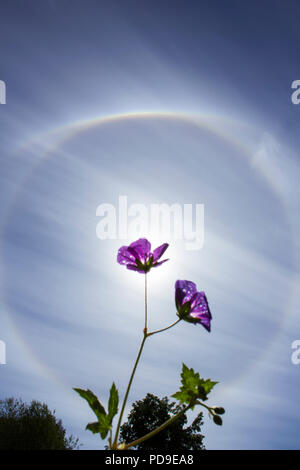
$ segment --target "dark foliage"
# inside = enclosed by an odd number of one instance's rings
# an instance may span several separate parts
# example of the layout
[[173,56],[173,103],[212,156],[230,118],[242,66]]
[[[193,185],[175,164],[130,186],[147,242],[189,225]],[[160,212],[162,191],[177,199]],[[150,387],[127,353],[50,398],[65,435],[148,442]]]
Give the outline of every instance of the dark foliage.
[[[148,393],[144,399],[134,403],[131,411],[128,417],[128,421],[121,426],[120,440],[129,443],[147,434],[173,416],[182,409],[182,405],[178,405],[173,402],[169,403],[167,396],[161,399],[153,395]],[[186,414],[182,415],[169,426],[165,429],[153,437],[137,445],[135,449],[140,450],[159,451],[175,451],[200,450],[205,449],[203,442],[204,435],[200,434],[203,414],[199,413],[190,426],[184,428],[187,422]]]
[[8,398],[0,401],[0,450],[74,450],[78,449],[78,440],[71,436],[67,437],[62,422],[55,417],[55,412],[51,413],[47,405],[34,400],[29,404],[24,403],[21,399]]

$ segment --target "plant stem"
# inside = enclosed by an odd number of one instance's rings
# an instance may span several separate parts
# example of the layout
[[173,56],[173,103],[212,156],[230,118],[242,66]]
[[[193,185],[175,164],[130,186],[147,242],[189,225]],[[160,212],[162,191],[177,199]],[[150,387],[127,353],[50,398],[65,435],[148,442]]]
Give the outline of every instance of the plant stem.
[[187,406],[176,415],[171,418],[154,430],[140,438],[130,443],[125,445],[123,449],[125,450],[130,448],[131,447],[135,446],[152,437],[164,429],[168,426],[180,416],[188,410],[192,405],[190,404]]
[[209,414],[213,415],[212,410],[211,412],[212,408],[208,406],[201,402],[202,401],[197,400],[195,403],[196,404],[198,404],[202,406],[208,410]]
[[144,288],[145,294],[145,324],[144,331],[145,335],[147,333],[147,329],[148,325],[147,326],[148,321],[148,317],[147,300],[147,273],[145,273],[145,290]]
[[144,333],[144,335],[138,354],[133,368],[127,388],[126,393],[124,398],[120,415],[118,422],[117,428],[113,445],[113,448],[116,448],[118,437],[119,432],[123,415],[124,411],[127,401],[128,396],[131,386],[135,373],[138,364],[144,345],[145,341],[148,335]]
[[123,415],[127,401],[132,382],[134,377],[135,373],[144,345],[146,339],[148,335],[147,332],[148,317],[147,312],[147,275],[145,272],[145,292],[144,296],[145,300],[145,319],[144,334],[138,354],[132,371],[126,391],[121,410],[117,426],[115,437],[112,448],[116,448],[118,439],[119,432]]
[[[120,429],[122,419],[127,401],[132,382],[134,377],[137,366],[139,362],[144,345],[147,337],[160,332],[167,330],[177,324],[181,319],[178,319],[173,323],[167,327],[162,329],[156,330],[152,332],[148,333],[148,320],[147,297],[147,275],[145,272],[145,317],[144,334],[136,360],[132,371],[126,391],[121,410],[118,422],[115,436],[113,444],[109,446],[113,449],[117,448],[118,437]],[[174,420],[181,414],[187,410],[184,410],[174,417],[169,420],[160,427],[155,430],[155,434],[161,430]],[[138,440],[139,442],[143,441]],[[124,448],[128,448],[127,446]],[[145,440],[144,438],[141,439]]]
[[147,334],[147,336],[150,336],[167,330],[174,326],[182,320],[180,318],[178,319],[173,323],[167,327],[160,329],[154,331]]

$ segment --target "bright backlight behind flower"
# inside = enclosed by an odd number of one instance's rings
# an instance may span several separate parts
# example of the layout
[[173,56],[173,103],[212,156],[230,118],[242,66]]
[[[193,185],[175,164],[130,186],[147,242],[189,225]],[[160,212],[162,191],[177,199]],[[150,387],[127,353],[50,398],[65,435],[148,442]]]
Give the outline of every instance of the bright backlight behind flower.
[[119,249],[117,257],[118,264],[119,263],[126,266],[130,270],[136,271],[143,274],[149,272],[151,268],[159,266],[169,259],[158,261],[169,246],[167,242],[163,244],[151,252],[151,243],[145,238],[141,238],[136,241],[132,243],[128,246],[123,246]]

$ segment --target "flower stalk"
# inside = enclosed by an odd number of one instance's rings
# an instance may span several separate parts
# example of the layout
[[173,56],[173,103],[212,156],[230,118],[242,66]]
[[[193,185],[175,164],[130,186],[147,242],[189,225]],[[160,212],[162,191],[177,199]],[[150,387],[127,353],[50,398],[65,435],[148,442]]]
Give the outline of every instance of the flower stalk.
[[113,444],[113,448],[116,448],[120,428],[123,415],[127,401],[132,382],[140,359],[145,342],[147,337],[147,333],[144,333],[144,336],[142,341],[140,347],[134,366],[132,371],[126,391],[121,410],[117,426],[115,437]]
[[210,333],[211,321],[212,317],[205,293],[197,290],[196,284],[186,280],[178,280],[175,284],[175,301],[178,319],[166,327],[148,332],[148,297],[147,274],[152,268],[159,267],[169,259],[160,260],[162,256],[168,247],[168,243],[164,243],[152,251],[150,242],[143,237],[127,246],[123,246],[118,250],[117,261],[131,271],[135,271],[144,275],[144,321],[143,336],[129,380],[123,401],[117,425],[114,440],[112,433],[112,424],[114,417],[118,414],[119,394],[114,382],[111,386],[107,411],[93,391],[77,388],[73,388],[81,397],[85,399],[97,417],[97,421],[88,424],[85,428],[94,433],[99,433],[102,439],[108,438],[109,448],[113,450],[124,450],[138,445],[163,430],[184,413],[198,404],[206,408],[216,424],[221,425],[223,420],[220,416],[226,411],[221,407],[210,407],[203,404],[200,400],[207,400],[207,396],[216,383],[208,379],[203,379],[192,369],[183,364],[181,376],[181,386],[179,391],[172,395],[184,405],[182,410],[152,431],[130,443],[118,443],[120,429],[125,409],[132,384],[143,350],[146,340],[150,336],[169,330],[182,320],[195,324],[200,324]]
[[169,329],[177,324],[181,319],[178,319],[173,323],[167,327],[162,329],[153,331],[148,333],[148,307],[147,302],[148,304],[147,293],[147,275],[145,272],[145,282],[144,286],[145,290],[144,294],[145,302],[145,324],[143,332],[143,337],[138,353],[128,384],[124,398],[119,418],[118,422],[114,441],[111,448],[116,449],[118,444],[117,445],[118,437],[122,420],[128,397],[133,380],[140,358],[143,350],[146,339],[150,336],[161,332]]
[[147,273],[145,273],[145,280],[144,289],[145,307],[145,321],[144,334],[147,334],[148,324],[148,316],[147,299]]
[[150,336],[167,330],[171,328],[177,324],[181,321],[181,318],[178,319],[170,325],[164,328],[156,330],[153,331],[148,333],[147,336]]

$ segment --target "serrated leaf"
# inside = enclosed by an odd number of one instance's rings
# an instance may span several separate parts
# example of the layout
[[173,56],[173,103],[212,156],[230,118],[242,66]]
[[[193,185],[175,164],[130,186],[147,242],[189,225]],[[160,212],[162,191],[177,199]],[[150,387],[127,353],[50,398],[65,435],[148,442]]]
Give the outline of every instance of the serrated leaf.
[[99,422],[97,421],[98,422],[89,423],[87,424],[86,429],[86,430],[90,430],[91,432],[95,434],[95,433],[99,433],[100,431],[99,426]]
[[110,391],[110,395],[108,405],[108,413],[110,420],[111,423],[114,417],[118,412],[118,404],[119,400],[118,391],[114,383],[113,383],[111,388]]
[[189,401],[190,396],[189,395],[186,391],[179,391],[172,395],[172,397],[176,399],[182,403],[188,403]]
[[74,388],[74,392],[75,391],[83,398],[87,401],[90,407],[94,412],[98,419],[103,415],[106,415],[106,412],[103,406],[99,401],[96,395],[95,396],[91,390],[85,390],[77,388]]
[[206,401],[208,399],[205,390],[202,386],[199,386],[198,389],[198,399],[199,397],[202,401]]
[[207,396],[208,394],[217,382],[213,382],[209,379],[201,379],[198,373],[194,372],[193,368],[188,368],[184,363],[182,364],[181,381],[182,384],[179,391],[171,396],[177,399],[182,403],[186,403],[189,404],[195,401],[199,398],[203,400],[207,400]]
[[89,423],[86,427],[86,430],[90,430],[92,433],[97,434],[95,433],[100,433],[102,439],[105,439],[109,430],[111,429],[110,421],[108,415],[101,415],[98,422]]
[[201,385],[201,380],[199,376],[199,373],[195,373],[193,369],[194,368],[188,369],[187,367],[184,363],[183,366],[181,375],[182,379],[182,386],[187,390],[188,390],[193,393],[197,394],[198,392],[198,386]]
[[215,381],[211,381],[211,379],[207,379],[205,380],[201,379],[202,382],[201,385],[205,390],[206,394],[210,393],[210,392],[214,386],[219,382]]
[[203,400],[204,401],[208,399],[207,395],[209,394],[212,389],[218,382],[213,382],[209,379],[203,380],[205,379],[200,379],[198,388],[199,392],[199,398]]
[[99,431],[102,439],[105,439],[109,430],[111,429],[111,421],[109,415],[102,415],[104,414],[100,415],[98,419],[99,419],[98,426],[99,424]]

